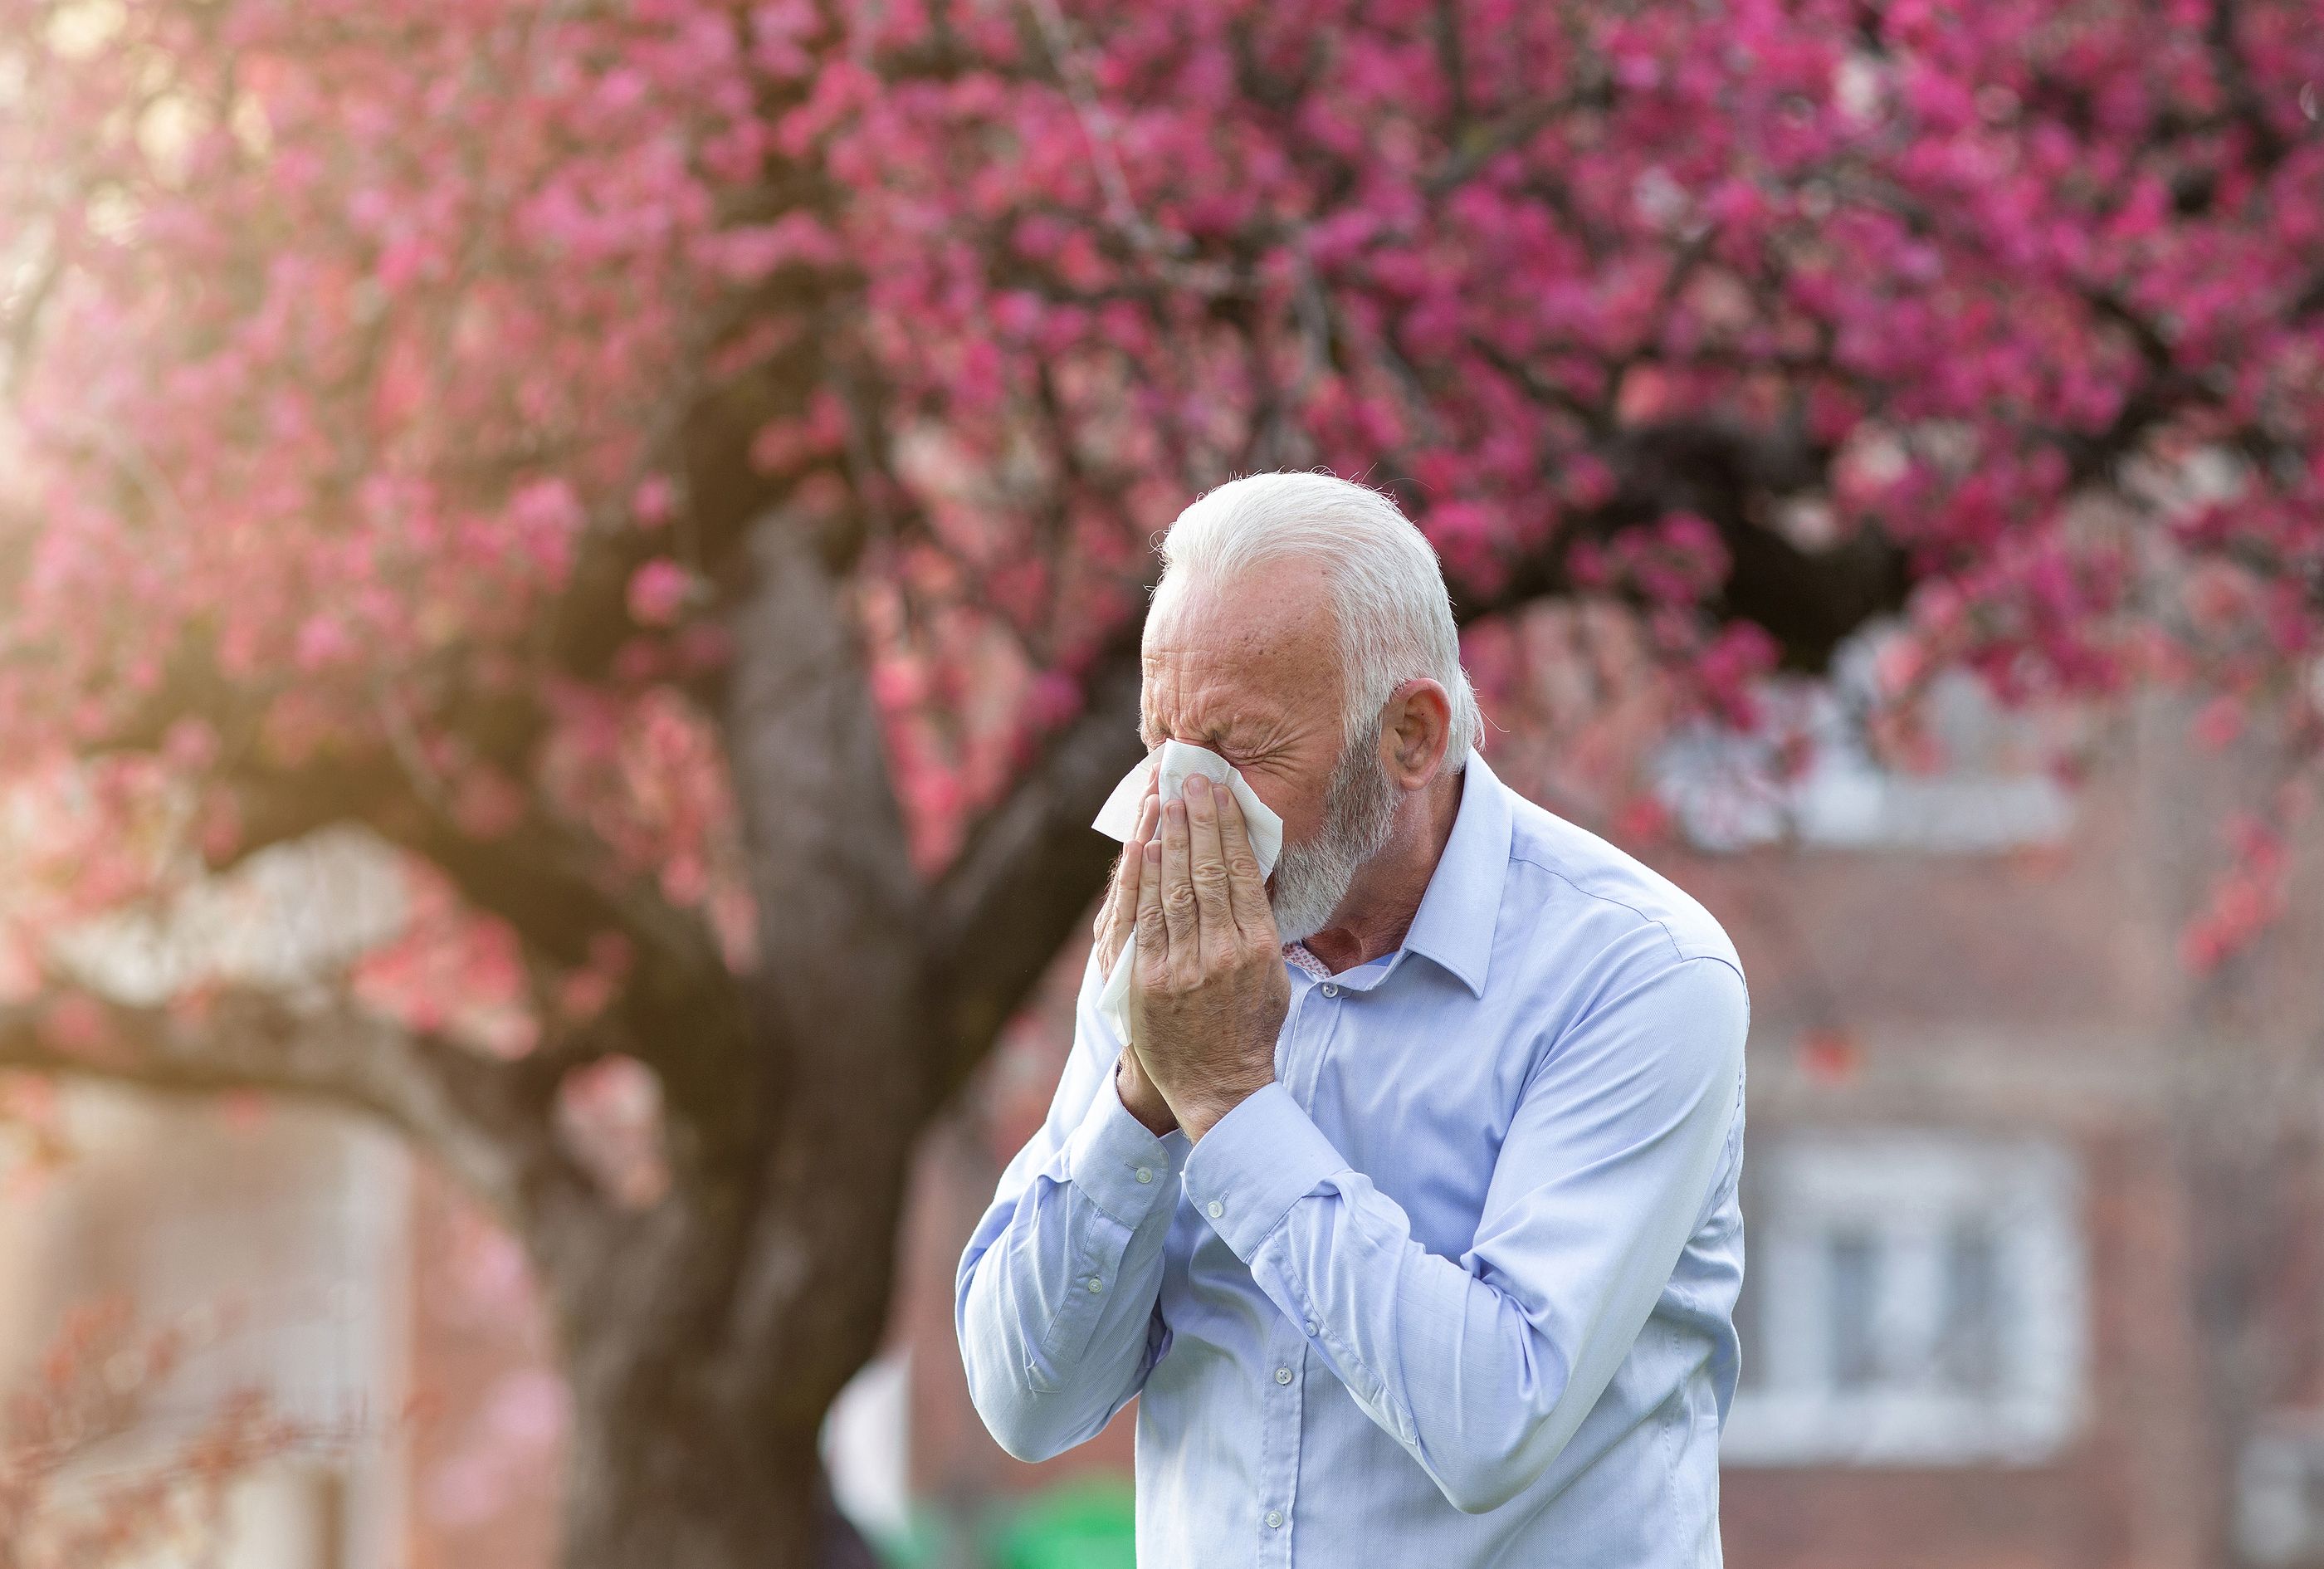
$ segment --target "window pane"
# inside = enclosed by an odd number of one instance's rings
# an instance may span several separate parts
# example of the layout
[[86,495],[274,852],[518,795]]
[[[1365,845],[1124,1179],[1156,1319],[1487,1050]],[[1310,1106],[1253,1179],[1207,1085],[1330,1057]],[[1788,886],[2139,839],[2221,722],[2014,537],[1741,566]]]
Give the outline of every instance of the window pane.
[[1991,1228],[1983,1223],[1969,1223],[1956,1228],[1947,1241],[1943,1264],[1943,1299],[1939,1337],[1937,1374],[1941,1382],[1951,1389],[1979,1394],[1992,1394],[2000,1384],[2000,1290],[1998,1247]]
[[2080,1233],[2079,1181],[2071,1152],[2055,1140],[2001,1138],[1928,1129],[1851,1130],[1764,1135],[1758,1158],[1763,1204],[1745,1213],[1767,1244],[1748,1278],[1747,1364],[1761,1373],[1739,1388],[1721,1449],[1729,1463],[1748,1465],[2022,1463],[2051,1455],[2073,1434],[2083,1378],[2085,1261]]
[[1833,1233],[1827,1244],[1828,1289],[1833,1388],[1845,1392],[1868,1389],[1879,1381],[1880,1361],[1875,1331],[1880,1284],[1881,1250],[1877,1237],[1867,1232]]

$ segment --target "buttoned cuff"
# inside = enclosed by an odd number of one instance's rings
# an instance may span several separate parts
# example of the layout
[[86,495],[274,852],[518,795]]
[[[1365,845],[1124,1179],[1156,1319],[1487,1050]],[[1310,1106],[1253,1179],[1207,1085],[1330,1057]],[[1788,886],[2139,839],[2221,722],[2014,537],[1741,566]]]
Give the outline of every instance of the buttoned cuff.
[[1127,1109],[1120,1098],[1115,1072],[1110,1067],[1089,1109],[1066,1145],[1066,1177],[1118,1223],[1133,1230],[1154,1211],[1158,1202],[1174,1203],[1179,1161],[1169,1142],[1153,1134]]
[[1246,1264],[1295,1203],[1337,1173],[1349,1169],[1347,1162],[1280,1083],[1265,1085],[1222,1117],[1193,1148],[1185,1162],[1184,1186],[1190,1201]]

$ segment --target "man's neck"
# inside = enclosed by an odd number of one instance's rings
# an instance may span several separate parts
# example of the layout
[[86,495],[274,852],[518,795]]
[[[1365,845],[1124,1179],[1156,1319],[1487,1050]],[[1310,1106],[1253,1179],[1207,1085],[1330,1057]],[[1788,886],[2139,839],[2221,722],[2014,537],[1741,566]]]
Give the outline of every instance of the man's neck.
[[1402,804],[1388,844],[1360,868],[1328,926],[1304,939],[1305,947],[1336,974],[1394,951],[1401,944],[1417,911],[1456,821],[1466,772],[1439,779]]

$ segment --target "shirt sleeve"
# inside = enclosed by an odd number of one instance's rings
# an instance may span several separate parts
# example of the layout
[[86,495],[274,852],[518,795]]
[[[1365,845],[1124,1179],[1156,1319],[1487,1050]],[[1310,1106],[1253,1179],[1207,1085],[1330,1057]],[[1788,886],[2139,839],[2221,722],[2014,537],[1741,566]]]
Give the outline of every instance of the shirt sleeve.
[[1167,1234],[1176,1208],[1187,1140],[1180,1132],[1157,1138],[1123,1106],[1113,1081],[1120,1044],[1093,1006],[1102,982],[1092,955],[1077,1001],[1074,1047],[1044,1124],[1009,1166],[961,1260],[956,1280],[955,1321],[972,1401],[1001,1447],[1022,1461],[1046,1459],[1093,1436],[1136,1394],[1168,1342],[1156,1313]]
[[1524,1092],[1498,1158],[1475,1241],[1458,1260],[1430,1253],[1414,1240],[1406,1213],[1344,1160],[1286,1090],[1273,1084],[1239,1104],[1193,1148],[1183,1176],[1188,1196],[1370,1417],[1409,1452],[1456,1508],[1477,1513],[1509,1500],[1548,1469],[1600,1398],[1638,1335],[1714,1196],[1739,1100],[1748,1001],[1740,973],[1718,957],[1672,960],[1605,998],[1549,1045]]

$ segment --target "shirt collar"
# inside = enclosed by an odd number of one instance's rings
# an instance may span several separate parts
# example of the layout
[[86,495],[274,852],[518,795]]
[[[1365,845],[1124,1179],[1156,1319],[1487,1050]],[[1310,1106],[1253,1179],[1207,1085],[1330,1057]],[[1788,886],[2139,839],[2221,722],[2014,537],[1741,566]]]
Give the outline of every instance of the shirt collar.
[[1454,824],[1404,942],[1405,949],[1424,955],[1459,978],[1480,998],[1484,994],[1513,832],[1513,816],[1505,787],[1474,749],[1466,761],[1462,798]]

